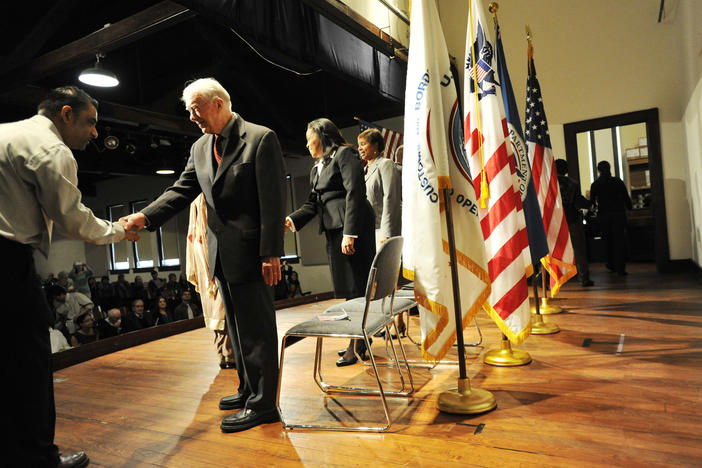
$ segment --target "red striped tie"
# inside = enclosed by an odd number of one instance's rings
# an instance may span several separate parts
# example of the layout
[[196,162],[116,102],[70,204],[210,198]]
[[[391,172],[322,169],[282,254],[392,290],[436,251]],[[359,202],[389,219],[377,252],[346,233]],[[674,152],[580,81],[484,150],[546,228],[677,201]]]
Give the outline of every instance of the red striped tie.
[[222,160],[222,156],[220,152],[219,146],[218,144],[220,139],[220,135],[215,135],[214,145],[213,149],[215,158],[218,165],[219,166],[220,165]]

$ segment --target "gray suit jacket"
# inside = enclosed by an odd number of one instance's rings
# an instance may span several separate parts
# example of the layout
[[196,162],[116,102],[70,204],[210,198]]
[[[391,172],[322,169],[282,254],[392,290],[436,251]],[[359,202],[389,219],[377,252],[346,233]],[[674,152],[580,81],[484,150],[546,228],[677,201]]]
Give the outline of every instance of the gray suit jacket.
[[284,187],[284,164],[279,142],[274,132],[267,128],[244,121],[240,116],[236,116],[220,166],[215,169],[213,150],[214,135],[205,134],[193,144],[188,162],[179,179],[156,200],[143,210],[149,221],[148,230],[154,230],[178,212],[183,209],[202,192],[206,199],[208,219],[208,240],[210,277],[213,277],[218,253],[225,280],[233,284],[244,283],[261,279],[261,258],[283,255],[284,214],[286,197]]
[[397,236],[401,234],[401,181],[393,161],[379,156],[368,168],[365,178],[367,197],[372,206],[375,213],[375,228],[380,230],[380,235],[384,237]]

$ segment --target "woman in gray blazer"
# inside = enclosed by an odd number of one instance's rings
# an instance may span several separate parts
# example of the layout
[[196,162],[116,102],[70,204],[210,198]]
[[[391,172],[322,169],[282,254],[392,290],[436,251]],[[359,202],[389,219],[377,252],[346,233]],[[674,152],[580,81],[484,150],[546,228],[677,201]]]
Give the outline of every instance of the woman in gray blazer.
[[390,159],[383,157],[384,145],[384,140],[380,132],[376,129],[367,129],[358,136],[358,145],[361,158],[366,162],[365,175],[366,195],[375,213],[375,227],[376,249],[389,237],[401,235],[401,182],[394,164]]

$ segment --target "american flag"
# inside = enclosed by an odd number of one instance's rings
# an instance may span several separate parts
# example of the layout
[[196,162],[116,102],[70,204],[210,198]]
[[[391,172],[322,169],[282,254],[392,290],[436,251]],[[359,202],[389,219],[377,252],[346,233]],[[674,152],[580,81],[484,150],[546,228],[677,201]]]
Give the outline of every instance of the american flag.
[[476,63],[481,58],[490,70],[482,81],[472,86],[469,80],[476,78],[466,70],[464,92],[466,113],[464,117],[465,145],[476,195],[486,206],[479,205],[479,215],[488,263],[489,276],[492,283],[492,291],[484,308],[493,319],[503,333],[515,344],[521,343],[531,332],[531,318],[528,293],[526,265],[529,255],[528,239],[517,178],[515,163],[507,130],[507,122],[500,104],[499,84],[494,73],[496,66],[493,46],[487,37],[481,1],[473,0],[470,9],[466,50],[466,64]]
[[399,146],[403,145],[403,136],[401,133],[381,127],[361,119],[357,119],[359,123],[360,133],[370,128],[378,130],[383,137],[385,144],[385,148],[384,153],[385,157],[394,161],[395,159],[395,152]]
[[540,260],[550,276],[551,297],[555,295],[563,284],[577,273],[574,263],[574,254],[562,203],[554,157],[552,153],[549,131],[543,104],[543,100],[532,57],[530,55],[527,89],[525,120],[525,134],[534,184],[542,216],[547,239],[549,254]]

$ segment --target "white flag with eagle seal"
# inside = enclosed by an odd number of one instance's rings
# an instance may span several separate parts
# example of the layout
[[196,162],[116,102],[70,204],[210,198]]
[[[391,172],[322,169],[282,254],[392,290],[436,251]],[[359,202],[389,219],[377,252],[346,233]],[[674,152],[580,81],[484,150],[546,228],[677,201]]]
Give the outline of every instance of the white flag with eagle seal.
[[480,309],[490,295],[490,285],[474,189],[469,176],[468,163],[462,147],[462,118],[459,107],[456,88],[450,68],[449,57],[434,0],[415,0],[412,5],[410,43],[405,102],[405,153],[403,165],[403,219],[402,234],[405,239],[403,254],[403,275],[414,282],[415,294],[420,310],[422,352],[424,359],[435,362],[441,359],[456,341],[456,328],[444,201],[442,189],[449,188],[455,234],[458,275],[461,299],[462,330]]

